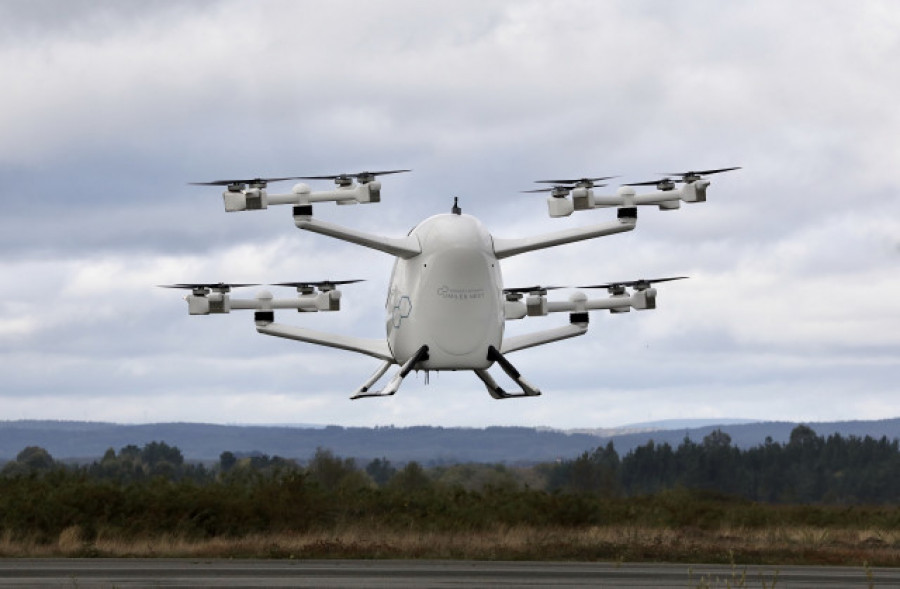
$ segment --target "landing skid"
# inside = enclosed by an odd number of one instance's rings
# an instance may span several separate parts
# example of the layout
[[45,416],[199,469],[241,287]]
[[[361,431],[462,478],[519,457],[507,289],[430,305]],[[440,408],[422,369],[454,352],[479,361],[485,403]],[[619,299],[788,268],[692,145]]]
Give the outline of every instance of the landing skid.
[[486,369],[479,369],[474,371],[485,385],[490,395],[495,399],[504,399],[537,396],[541,395],[541,391],[526,381],[512,364],[494,347],[490,345],[488,353],[488,360],[498,363],[506,374],[518,385],[522,388],[520,391],[509,393],[499,386]]
[[395,394],[401,385],[403,380],[415,367],[418,362],[428,360],[428,346],[424,345],[408,360],[403,364],[394,376],[383,389],[369,392],[370,387],[374,385],[385,373],[392,363],[386,360],[376,371],[349,399],[354,400],[362,398],[390,396]]

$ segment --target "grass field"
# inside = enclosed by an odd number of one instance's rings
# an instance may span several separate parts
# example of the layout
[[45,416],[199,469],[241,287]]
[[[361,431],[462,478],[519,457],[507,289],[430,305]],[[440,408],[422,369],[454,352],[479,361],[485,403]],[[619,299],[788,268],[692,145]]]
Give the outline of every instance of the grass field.
[[166,534],[133,538],[122,538],[99,531],[91,542],[84,540],[80,528],[73,526],[62,531],[55,543],[7,536],[0,539],[0,557],[204,557],[235,558],[360,558],[534,560],[560,560],[638,562],[647,561],[783,565],[794,564],[820,564],[854,566],[900,566],[900,531],[792,527],[759,529],[727,528],[722,529],[626,527],[555,528],[518,526],[471,532],[381,530],[369,527],[356,527],[300,533],[254,534],[237,537],[217,537],[198,540]]

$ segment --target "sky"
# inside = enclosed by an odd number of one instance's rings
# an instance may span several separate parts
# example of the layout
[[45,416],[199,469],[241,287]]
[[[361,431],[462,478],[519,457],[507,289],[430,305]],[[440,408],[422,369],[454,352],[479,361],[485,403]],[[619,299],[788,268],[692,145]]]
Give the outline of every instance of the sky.
[[[663,419],[739,418],[812,422],[900,417],[900,205],[897,169],[900,162],[900,5],[892,1],[455,1],[156,1],[0,0],[0,180],[0,419],[90,420],[135,423],[162,421],[473,427],[500,425],[599,428]],[[154,286],[172,283],[366,279],[344,288],[341,312],[278,316],[281,322],[364,337],[382,337],[391,256],[295,229],[289,207],[225,214],[219,190],[187,183],[234,177],[317,175],[376,169],[413,169],[383,179],[382,203],[349,207],[316,205],[317,218],[397,238],[428,216],[449,212],[453,195],[497,237],[517,237],[610,220],[614,209],[580,212],[565,219],[549,219],[543,195],[522,194],[541,178],[618,175],[615,182],[648,181],[663,172],[742,166],[741,170],[710,177],[709,200],[670,211],[642,207],[636,231],[509,258],[502,263],[505,285],[578,284],[685,274],[689,280],[660,284],[657,310],[624,314],[594,313],[588,335],[509,355],[524,377],[544,390],[542,397],[496,402],[471,372],[411,374],[395,397],[352,401],[347,398],[379,364],[370,357],[256,334],[251,313],[189,317],[181,292]],[[559,315],[509,325],[510,335],[567,323]]]

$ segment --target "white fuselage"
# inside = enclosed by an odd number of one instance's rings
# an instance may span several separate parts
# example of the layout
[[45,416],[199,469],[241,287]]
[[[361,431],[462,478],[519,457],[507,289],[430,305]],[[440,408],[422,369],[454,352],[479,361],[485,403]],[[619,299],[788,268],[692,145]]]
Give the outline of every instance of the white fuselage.
[[487,359],[489,345],[499,349],[503,338],[504,316],[501,274],[491,235],[477,219],[469,215],[451,213],[430,217],[414,228],[409,235],[418,239],[422,254],[406,259],[398,258],[393,269],[386,305],[387,342],[396,361],[401,365],[424,345],[428,345],[428,360],[419,363],[417,368],[427,370],[462,370],[487,368],[493,363]]

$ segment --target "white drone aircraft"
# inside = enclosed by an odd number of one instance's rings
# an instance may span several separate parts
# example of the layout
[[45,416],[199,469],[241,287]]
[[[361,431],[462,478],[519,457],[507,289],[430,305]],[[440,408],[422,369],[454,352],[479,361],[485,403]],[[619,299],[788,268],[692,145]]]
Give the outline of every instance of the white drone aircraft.
[[[500,260],[527,252],[635,229],[638,205],[656,205],[662,210],[678,209],[681,202],[704,202],[709,181],[702,176],[738,169],[734,167],[673,174],[659,180],[622,185],[614,196],[593,193],[608,177],[537,181],[553,186],[526,192],[550,192],[547,200],[550,217],[569,216],[575,211],[617,206],[617,219],[605,223],[522,238],[495,238],[477,218],[462,213],[455,198],[451,213],[435,215],[421,222],[403,238],[384,237],[328,223],[313,217],[313,203],[332,201],[340,205],[381,202],[381,184],[376,177],[410,170],[395,170],[336,175],[213,181],[195,184],[227,187],[223,194],[226,211],[260,210],[272,205],[292,204],[295,226],[396,256],[386,302],[386,339],[369,339],[321,332],[274,322],[274,309],[295,309],[300,312],[335,311],[340,309],[341,286],[358,280],[280,283],[274,286],[296,287],[298,296],[281,300],[265,290],[250,299],[236,299],[229,294],[232,288],[256,284],[194,283],[162,286],[192,290],[186,298],[191,316],[226,313],[239,309],[253,309],[258,333],[357,352],[380,359],[381,365],[350,399],[393,395],[411,371],[473,370],[494,399],[540,396],[540,390],[525,380],[505,356],[512,352],[586,334],[592,309],[618,313],[655,308],[657,291],[652,284],[685,277],[635,280],[577,287],[585,289],[608,289],[606,298],[590,298],[578,290],[563,301],[547,301],[547,292],[560,287],[503,288]],[[504,338],[505,322],[560,312],[569,312],[569,325]],[[267,183],[288,180],[334,180],[336,189],[315,192],[305,183],[296,184],[289,194],[269,194]],[[487,371],[495,362],[521,389],[507,393]],[[400,368],[382,390],[372,389],[394,363]],[[656,192],[638,195],[633,186],[655,186]]]

